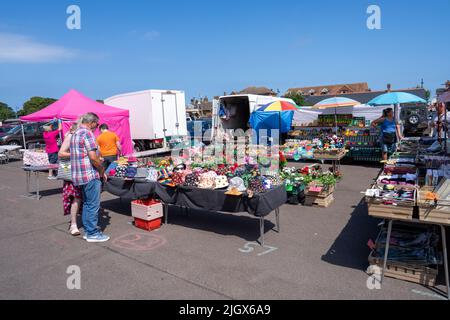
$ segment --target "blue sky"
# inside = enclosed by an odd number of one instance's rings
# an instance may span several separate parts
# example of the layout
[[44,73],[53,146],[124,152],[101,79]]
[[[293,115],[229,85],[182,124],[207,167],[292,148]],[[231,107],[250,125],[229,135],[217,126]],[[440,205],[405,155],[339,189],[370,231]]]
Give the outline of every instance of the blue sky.
[[[99,0],[79,1],[52,0],[28,1],[0,1],[0,100],[18,108],[31,96],[59,97],[73,87],[93,98],[103,98],[123,92],[153,88],[186,90],[187,98],[200,95],[214,96],[253,85],[267,86],[282,92],[291,87],[367,81],[373,90],[384,89],[389,82],[396,88],[414,87],[424,78],[426,88],[434,90],[450,77],[450,43],[448,33],[450,0],[418,1],[398,0],[394,1],[364,0],[342,1],[323,0],[309,1],[220,0],[160,1],[103,1]],[[81,30],[67,30],[66,25],[66,9],[71,3],[81,7]],[[371,3],[381,7],[382,30],[370,30],[366,28],[367,8]]]

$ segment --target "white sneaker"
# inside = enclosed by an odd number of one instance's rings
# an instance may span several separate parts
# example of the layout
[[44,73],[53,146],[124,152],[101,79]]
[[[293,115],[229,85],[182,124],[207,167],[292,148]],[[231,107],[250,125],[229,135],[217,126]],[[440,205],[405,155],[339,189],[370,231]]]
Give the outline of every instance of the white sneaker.
[[99,233],[91,236],[87,236],[86,239],[87,242],[105,242],[109,240],[110,238],[110,237],[105,235],[101,233]]
[[81,234],[79,230],[76,225],[71,225],[70,228],[70,230],[69,230],[72,236],[79,236]]

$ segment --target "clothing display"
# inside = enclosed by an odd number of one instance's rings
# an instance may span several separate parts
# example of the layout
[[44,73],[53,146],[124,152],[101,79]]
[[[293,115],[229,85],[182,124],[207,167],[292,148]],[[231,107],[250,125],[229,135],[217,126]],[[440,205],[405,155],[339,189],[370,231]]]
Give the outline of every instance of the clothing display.
[[50,165],[47,153],[42,150],[34,149],[28,149],[24,151],[23,160],[23,164],[27,166],[38,166],[36,167]]

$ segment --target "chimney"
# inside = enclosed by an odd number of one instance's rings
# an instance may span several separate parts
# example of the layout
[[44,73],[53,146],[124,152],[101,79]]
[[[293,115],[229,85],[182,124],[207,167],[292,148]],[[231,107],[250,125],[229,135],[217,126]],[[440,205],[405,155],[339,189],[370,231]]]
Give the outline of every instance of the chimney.
[[387,92],[391,92],[391,85],[389,82],[387,85]]

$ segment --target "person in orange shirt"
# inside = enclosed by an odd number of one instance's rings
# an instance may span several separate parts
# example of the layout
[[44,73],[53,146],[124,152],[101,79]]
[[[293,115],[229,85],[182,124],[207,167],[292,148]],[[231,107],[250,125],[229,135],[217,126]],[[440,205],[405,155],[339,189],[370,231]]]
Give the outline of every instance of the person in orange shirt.
[[107,169],[112,162],[116,161],[121,152],[121,147],[120,140],[116,133],[109,131],[109,128],[107,124],[103,124],[99,127],[101,134],[97,138],[97,143],[99,148],[100,154],[103,159],[103,166]]

